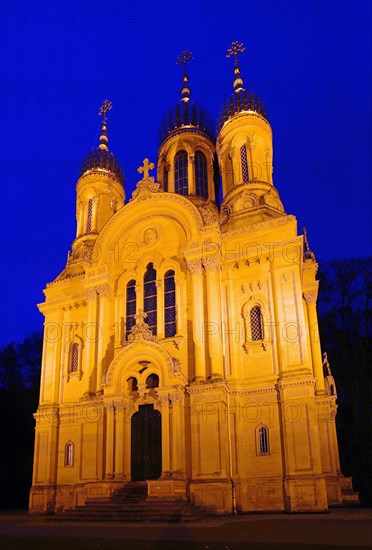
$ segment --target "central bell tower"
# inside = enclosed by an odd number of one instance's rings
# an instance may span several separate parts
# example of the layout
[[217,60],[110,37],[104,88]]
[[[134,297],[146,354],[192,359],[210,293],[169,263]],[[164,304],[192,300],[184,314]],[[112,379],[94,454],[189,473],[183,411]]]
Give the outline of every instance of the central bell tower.
[[180,101],[172,107],[163,119],[160,131],[160,144],[157,163],[157,170],[158,180],[163,191],[176,193],[187,197],[198,205],[202,205],[209,199],[215,203],[217,199],[219,179],[216,159],[214,123],[208,112],[202,107],[191,100],[191,91],[187,69],[187,63],[192,60],[192,53],[184,50],[177,60],[177,64],[183,65],[182,86],[180,92]]

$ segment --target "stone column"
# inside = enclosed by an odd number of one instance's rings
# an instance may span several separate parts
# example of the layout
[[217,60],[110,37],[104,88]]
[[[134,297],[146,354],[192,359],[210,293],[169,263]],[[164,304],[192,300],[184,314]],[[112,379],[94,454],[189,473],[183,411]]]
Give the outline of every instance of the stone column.
[[188,182],[189,194],[193,195],[196,193],[195,174],[195,155],[189,153],[188,158]]
[[164,332],[165,334],[164,325],[164,287],[163,280],[157,278],[156,282],[157,294],[157,337],[160,339],[164,338]]
[[316,390],[316,395],[325,393],[325,388],[323,368],[323,364],[320,346],[320,341],[318,323],[316,307],[316,303],[318,291],[318,285],[304,292],[304,297],[307,305],[307,309],[309,330],[309,334],[311,350],[314,377],[317,379]]
[[96,349],[99,338],[99,327],[97,321],[97,291],[96,287],[91,287],[86,290],[87,304],[88,304],[87,321],[85,328],[85,358],[83,368],[83,375],[85,394],[90,394],[96,392]]
[[170,433],[169,410],[169,398],[168,393],[158,396],[158,404],[161,408],[162,450],[162,470],[161,479],[170,479]]
[[184,397],[182,393],[175,393],[169,395],[172,405],[172,459],[173,457],[172,466],[172,479],[184,479],[185,471],[185,450],[184,439],[185,435],[184,424]]
[[106,360],[107,348],[109,341],[109,298],[111,291],[110,286],[106,284],[99,287],[98,290],[100,298],[99,305],[99,328],[98,326],[99,334],[98,344],[97,363],[97,374],[96,391],[98,394],[102,393],[102,375],[105,370],[106,364]]
[[206,376],[205,361],[204,325],[204,309],[203,311],[204,298],[202,264],[200,259],[187,261],[187,266],[191,274],[192,284],[192,293],[193,313],[192,326],[193,330],[194,354],[194,358],[195,362],[194,366],[195,372],[195,377],[194,379],[196,382],[205,380]]
[[124,479],[131,480],[131,420],[132,416],[135,411],[135,405],[131,402],[125,400],[123,404],[124,409],[123,410],[123,443],[124,441],[123,450],[123,456],[124,460],[123,473]]
[[98,220],[98,211],[99,199],[98,197],[94,197],[92,201],[92,215],[91,232],[97,232]]
[[105,479],[108,480],[113,479],[114,475],[114,432],[115,410],[115,406],[113,402],[105,404],[106,414],[106,449],[105,472]]
[[221,300],[221,296],[219,272],[219,263],[216,255],[210,255],[203,259],[203,264],[206,270],[207,290],[208,328],[208,343],[211,366],[211,379],[224,379],[223,359],[222,338]]
[[82,202],[79,202],[77,209],[77,227],[76,238],[83,234],[84,230],[83,232],[84,215],[83,204]]
[[115,474],[115,480],[123,481],[124,453],[124,401],[120,401],[115,404],[116,413],[115,432],[115,466],[114,470]]

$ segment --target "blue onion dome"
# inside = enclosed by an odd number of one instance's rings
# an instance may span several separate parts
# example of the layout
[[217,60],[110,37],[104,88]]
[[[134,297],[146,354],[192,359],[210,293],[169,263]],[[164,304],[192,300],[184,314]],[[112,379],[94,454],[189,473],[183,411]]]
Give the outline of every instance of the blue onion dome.
[[181,100],[173,106],[163,118],[159,132],[159,141],[160,145],[170,137],[178,133],[187,132],[193,132],[206,135],[211,141],[215,142],[215,125],[211,116],[204,108],[193,101],[190,100],[186,101]]
[[213,120],[209,113],[201,106],[190,99],[191,95],[191,90],[189,84],[189,79],[187,71],[187,63],[193,60],[192,53],[185,50],[183,50],[181,54],[177,59],[177,64],[183,65],[183,69],[182,84],[180,92],[180,101],[175,104],[162,119],[161,125],[159,131],[159,145],[161,145],[170,137],[183,132],[193,132],[205,135],[214,142],[216,137],[215,134],[215,125]]
[[107,150],[103,150],[98,148],[92,150],[87,154],[83,160],[81,165],[79,177],[80,177],[85,173],[92,170],[104,170],[113,174],[124,186],[125,179],[123,170],[119,162],[115,157],[113,153]]
[[248,91],[244,89],[239,90],[234,92],[225,103],[218,120],[218,132],[220,131],[225,122],[240,112],[256,112],[268,121],[267,111],[261,99],[251,91]]
[[100,109],[98,114],[103,116],[99,146],[95,149],[91,150],[85,157],[81,165],[79,177],[90,171],[97,170],[104,170],[111,173],[113,175],[124,185],[125,178],[123,170],[119,162],[115,157],[113,153],[109,151],[108,147],[107,124],[107,111],[111,110],[112,106],[111,102],[106,99]]
[[244,52],[245,48],[243,44],[233,40],[231,47],[228,49],[227,58],[234,57],[234,80],[233,84],[234,92],[226,102],[220,114],[218,122],[218,132],[220,131],[225,122],[240,112],[255,112],[263,117],[268,121],[267,111],[261,99],[251,91],[247,91],[244,87],[244,82],[241,73],[238,58],[238,54]]

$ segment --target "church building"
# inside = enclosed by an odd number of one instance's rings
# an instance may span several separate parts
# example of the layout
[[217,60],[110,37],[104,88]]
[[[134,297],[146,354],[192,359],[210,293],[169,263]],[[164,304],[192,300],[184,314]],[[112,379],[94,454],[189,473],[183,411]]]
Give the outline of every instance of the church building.
[[342,505],[344,488],[351,482],[341,474],[336,431],[336,387],[320,345],[316,307],[318,288],[316,259],[308,244],[306,233],[298,235],[296,217],[286,213],[273,179],[272,131],[263,103],[244,87],[238,56],[245,48],[235,41],[227,52],[234,62],[233,92],[223,108],[217,126],[205,109],[192,100],[187,65],[192,55],[184,50],[177,61],[184,66],[180,99],[163,119],[155,176],[150,175],[155,166],[146,158],[138,170],[141,176],[131,197],[126,197],[123,168],[108,146],[107,114],[112,104],[106,100],[100,110],[102,129],[98,146],[84,160],[76,188],[76,235],[63,272],[45,288],[45,301],[38,307],[45,317],[40,397],[36,420],[33,480],[30,496],[30,513],[55,513],[88,506],[90,502],[114,502],[117,495],[131,487],[144,487],[144,502],[180,502],[218,514],[264,511],[319,512]]

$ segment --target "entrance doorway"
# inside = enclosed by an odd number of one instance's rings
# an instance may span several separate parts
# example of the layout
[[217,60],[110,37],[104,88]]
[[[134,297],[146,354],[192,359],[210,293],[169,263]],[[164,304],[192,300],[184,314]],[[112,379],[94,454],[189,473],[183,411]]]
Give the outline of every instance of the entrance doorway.
[[131,417],[131,477],[132,481],[140,481],[150,479],[156,479],[160,477],[162,468],[161,457],[161,413],[157,410],[155,410],[153,405],[140,405],[138,411]]

